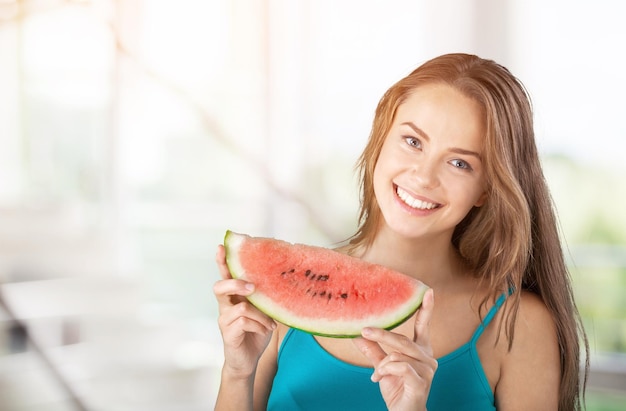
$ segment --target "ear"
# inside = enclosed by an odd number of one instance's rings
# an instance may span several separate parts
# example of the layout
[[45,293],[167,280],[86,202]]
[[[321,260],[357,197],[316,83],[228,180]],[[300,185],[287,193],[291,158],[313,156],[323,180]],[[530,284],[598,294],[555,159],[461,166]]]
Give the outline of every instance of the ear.
[[476,207],[481,207],[486,202],[488,197],[487,192],[488,191],[484,191],[480,196],[474,205]]

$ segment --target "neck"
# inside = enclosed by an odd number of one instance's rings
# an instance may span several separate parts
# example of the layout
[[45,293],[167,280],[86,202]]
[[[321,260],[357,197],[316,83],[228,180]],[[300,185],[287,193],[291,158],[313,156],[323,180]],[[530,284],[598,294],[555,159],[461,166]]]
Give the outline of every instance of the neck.
[[461,259],[451,242],[451,238],[446,237],[434,238],[422,238],[418,239],[401,237],[382,228],[369,248],[363,251],[361,256],[364,260],[386,266],[418,279],[433,288],[438,289],[452,280],[463,272]]

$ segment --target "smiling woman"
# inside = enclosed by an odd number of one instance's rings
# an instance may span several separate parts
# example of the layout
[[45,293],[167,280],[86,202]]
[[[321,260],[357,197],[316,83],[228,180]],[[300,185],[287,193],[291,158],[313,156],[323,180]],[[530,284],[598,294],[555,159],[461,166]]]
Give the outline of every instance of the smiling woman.
[[[381,149],[373,175],[373,186],[377,201],[386,223],[399,232],[405,232],[407,236],[422,235],[429,236],[431,242],[447,241],[455,227],[473,207],[482,205],[485,198],[485,178],[480,155],[483,149],[485,131],[481,117],[482,109],[478,104],[449,85],[436,83],[422,86],[411,93],[398,108],[393,122]],[[402,207],[402,211],[418,216],[425,217],[431,214],[437,219],[436,232],[424,232],[434,226],[422,219],[408,220],[401,214],[394,218],[396,207],[391,205],[399,199],[408,207]]]
[[[466,54],[446,54],[430,60],[393,85],[380,99],[369,140],[359,160],[362,199],[359,230],[340,251],[365,261],[383,265],[413,277],[430,286],[415,317],[391,330],[365,327],[353,342],[308,334],[278,323],[251,305],[255,284],[233,278],[220,245],[215,259],[222,278],[213,286],[220,312],[218,321],[224,341],[224,364],[216,409],[291,409],[488,410],[539,409],[568,411],[581,408],[580,339],[585,342],[556,228],[556,222],[536,148],[530,105],[523,86],[507,69],[493,61]],[[338,364],[321,369],[302,363],[302,357],[314,364]],[[312,384],[320,376],[342,384]]]

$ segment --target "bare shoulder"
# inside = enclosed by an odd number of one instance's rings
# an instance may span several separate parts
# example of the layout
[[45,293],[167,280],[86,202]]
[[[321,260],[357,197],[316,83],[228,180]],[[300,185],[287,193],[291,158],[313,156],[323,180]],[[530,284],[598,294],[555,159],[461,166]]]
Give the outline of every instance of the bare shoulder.
[[550,365],[560,369],[559,347],[554,318],[540,297],[532,293],[523,291],[521,296],[519,308],[515,322],[513,343],[505,361],[505,366],[509,365],[514,368],[518,368],[534,362],[543,367]]
[[559,344],[554,320],[549,310],[540,297],[529,292],[522,292],[518,313],[514,328],[514,336],[511,348],[504,357],[501,366],[501,374],[496,389],[496,398],[498,409],[505,410],[530,409],[539,410],[558,409],[558,396],[560,380],[560,361]]
[[552,315],[540,297],[530,292],[523,291],[521,295],[520,304],[515,328],[516,338],[518,333],[523,334],[519,337],[525,336],[533,338],[540,336],[544,338],[552,336],[556,337],[556,328]]

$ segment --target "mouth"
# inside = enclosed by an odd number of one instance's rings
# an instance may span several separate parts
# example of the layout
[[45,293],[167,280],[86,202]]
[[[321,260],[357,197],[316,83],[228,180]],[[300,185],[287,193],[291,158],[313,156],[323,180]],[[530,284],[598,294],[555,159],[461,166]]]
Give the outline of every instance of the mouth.
[[418,210],[431,210],[437,208],[441,206],[441,204],[424,201],[416,198],[411,195],[400,187],[395,185],[396,193],[401,201],[411,208]]

